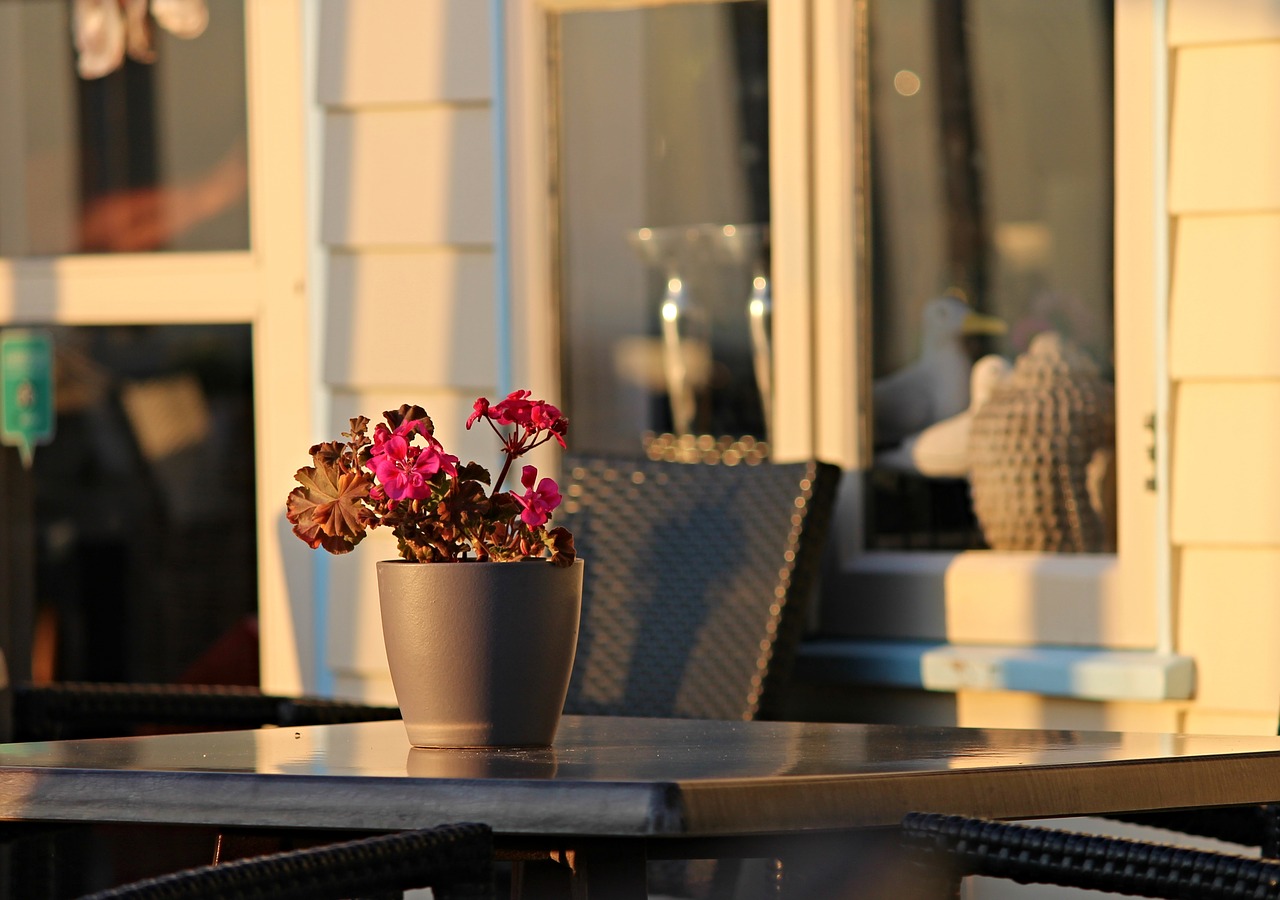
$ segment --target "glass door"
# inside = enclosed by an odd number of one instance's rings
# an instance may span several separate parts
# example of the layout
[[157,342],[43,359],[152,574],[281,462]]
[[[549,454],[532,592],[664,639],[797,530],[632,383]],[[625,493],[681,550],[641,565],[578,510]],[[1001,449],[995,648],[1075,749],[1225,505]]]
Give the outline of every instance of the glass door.
[[37,446],[29,470],[7,446],[0,489],[5,513],[0,538],[10,610],[5,648],[13,678],[149,681],[188,680],[257,683],[258,535],[256,504],[254,323],[261,313],[252,276],[249,129],[249,12],[243,0],[187,0],[148,4],[63,0],[6,0],[0,8],[0,221],[0,330],[34,330],[52,340],[55,423],[51,442]]
[[550,15],[558,186],[558,269],[566,410],[573,419],[577,446],[585,450],[639,454],[644,448],[655,457],[753,462],[767,456],[772,404],[768,5],[764,0],[727,3],[677,3],[633,9],[578,10]]

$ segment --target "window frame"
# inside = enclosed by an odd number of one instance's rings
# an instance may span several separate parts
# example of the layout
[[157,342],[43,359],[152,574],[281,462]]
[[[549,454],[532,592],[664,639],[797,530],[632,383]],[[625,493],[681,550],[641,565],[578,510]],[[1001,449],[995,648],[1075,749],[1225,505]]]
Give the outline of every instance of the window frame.
[[[1159,111],[1165,100],[1162,0],[1115,4],[1115,314],[1119,530],[1117,554],[1061,555],[985,551],[894,553],[862,550],[862,506],[857,477],[846,477],[838,504],[831,560],[814,626],[820,635],[862,641],[943,642],[959,645],[1071,645],[1169,657],[1173,648],[1164,515],[1167,479],[1155,479],[1154,449],[1164,445],[1165,421],[1150,423],[1166,368],[1154,335],[1164,315],[1162,276],[1168,266],[1162,184],[1156,183],[1168,145]],[[854,473],[869,463],[870,325],[864,244],[865,138],[851,112],[856,110],[865,0],[770,0],[770,106],[775,382],[773,453],[778,460],[818,456]],[[534,335],[513,365],[518,381],[556,384],[554,177],[548,182],[554,131],[547,90],[546,15],[562,11],[659,4],[670,0],[520,0],[509,7],[512,199],[513,330]],[[1170,696],[1190,689],[1169,686]],[[1171,662],[1185,672],[1187,659]]]
[[304,87],[302,7],[300,0],[245,1],[251,250],[225,252],[76,255],[0,259],[0,324],[77,325],[248,323],[252,326],[254,367],[256,518],[258,545],[258,607],[262,640],[261,685],[270,692],[299,692],[315,684],[310,633],[311,562],[307,549],[283,527],[283,499],[291,488],[299,453],[298,436],[313,434],[310,404],[297,400],[310,396],[314,384],[307,283],[307,204]]
[[[846,478],[837,521],[836,559],[826,580],[820,628],[825,634],[941,640],[960,643],[1066,644],[1169,652],[1173,641],[1168,630],[1170,596],[1157,591],[1158,505],[1165,483],[1148,486],[1155,473],[1149,456],[1157,434],[1147,421],[1156,408],[1156,386],[1163,376],[1155,350],[1159,271],[1168,267],[1158,229],[1155,172],[1164,147],[1154,116],[1162,97],[1157,47],[1162,35],[1156,0],[1115,4],[1115,295],[1119,533],[1117,554],[1062,555],[968,551],[957,553],[863,551],[858,478]],[[869,458],[866,272],[856,215],[865,185],[865,137],[842,122],[839,112],[856,106],[854,60],[862,58],[856,18],[865,14],[865,0],[814,0],[814,182],[838,187],[815,193],[815,409],[859,409],[855,422],[828,422],[825,414],[815,424],[814,452],[851,470],[865,468]],[[795,365],[802,349],[791,345],[779,355],[779,366]]]

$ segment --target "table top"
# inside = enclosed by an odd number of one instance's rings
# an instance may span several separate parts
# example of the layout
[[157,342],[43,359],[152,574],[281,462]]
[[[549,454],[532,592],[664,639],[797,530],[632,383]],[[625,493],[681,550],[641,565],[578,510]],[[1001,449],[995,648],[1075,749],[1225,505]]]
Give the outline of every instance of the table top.
[[500,834],[684,837],[738,836],[889,825],[911,810],[952,812],[1000,818],[1028,818],[1280,800],[1280,738],[841,724],[697,721],[568,716],[563,720],[554,747],[540,750],[421,750],[410,748],[400,721],[113,739],[0,745],[0,819],[397,830],[463,820],[488,822]]

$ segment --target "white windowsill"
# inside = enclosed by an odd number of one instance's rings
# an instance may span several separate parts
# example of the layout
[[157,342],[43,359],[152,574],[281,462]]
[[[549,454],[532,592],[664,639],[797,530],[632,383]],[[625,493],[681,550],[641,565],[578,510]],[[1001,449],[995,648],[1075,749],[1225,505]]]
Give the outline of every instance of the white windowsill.
[[808,641],[801,646],[796,675],[803,680],[854,686],[894,687],[953,692],[961,690],[1026,691],[1046,695],[1101,701],[1128,700],[1151,701],[1191,698],[1195,687],[1195,665],[1190,657],[1146,651],[1054,646],[1018,647],[987,645],[962,645],[925,641],[822,638]]
[[1139,650],[1156,646],[1156,613],[1150,590],[1122,586],[1119,560],[1115,554],[1049,554],[988,551],[940,552],[896,552],[874,551],[850,555],[826,577],[815,630],[824,637],[929,641],[965,645],[1076,646]]

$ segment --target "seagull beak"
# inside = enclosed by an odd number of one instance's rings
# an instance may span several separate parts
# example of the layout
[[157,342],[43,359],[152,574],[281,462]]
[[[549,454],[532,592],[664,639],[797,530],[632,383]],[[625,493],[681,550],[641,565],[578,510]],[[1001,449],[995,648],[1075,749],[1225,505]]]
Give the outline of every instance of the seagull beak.
[[1007,324],[1000,318],[971,311],[966,316],[962,324],[962,334],[967,336],[976,335],[1001,335],[1007,333]]

